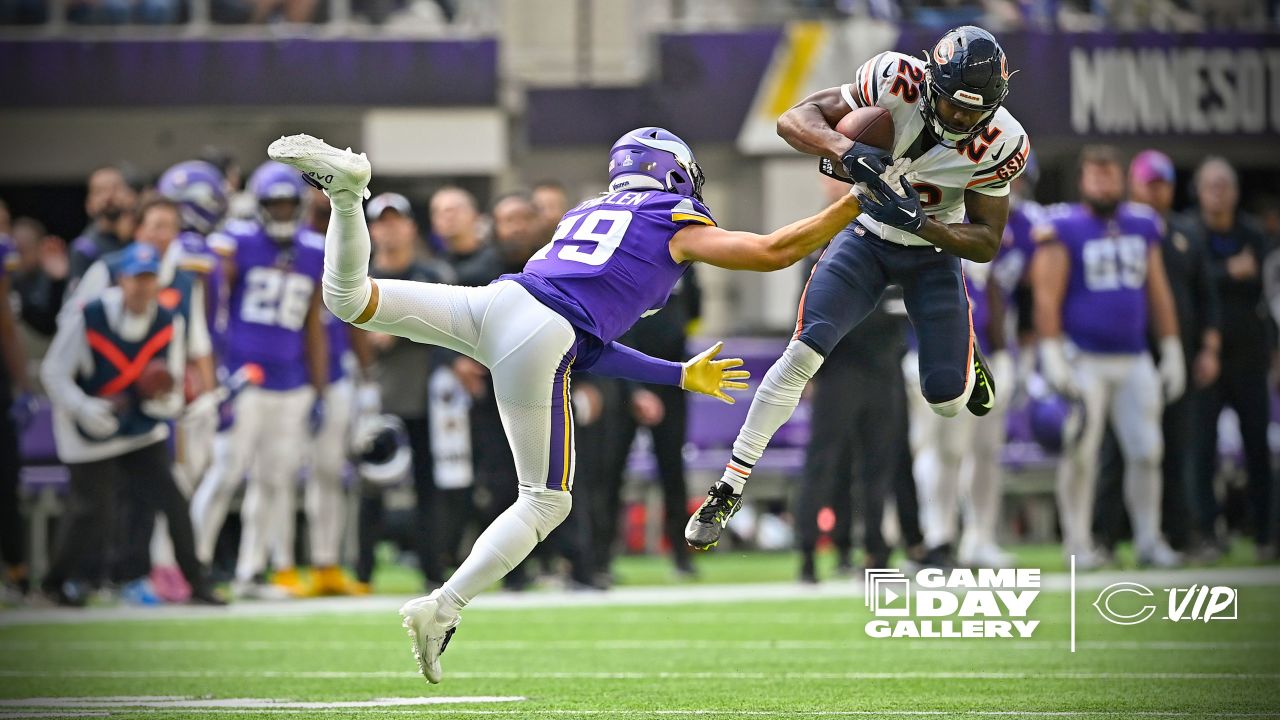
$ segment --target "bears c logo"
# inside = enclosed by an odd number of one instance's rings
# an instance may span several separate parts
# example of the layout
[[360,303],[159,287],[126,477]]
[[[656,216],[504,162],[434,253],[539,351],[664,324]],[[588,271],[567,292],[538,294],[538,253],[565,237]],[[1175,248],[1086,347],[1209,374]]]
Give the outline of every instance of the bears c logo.
[[1000,64],[1000,68],[1002,79],[1007,81],[1010,76],[1007,66],[1007,57],[1001,53]]
[[948,63],[954,55],[954,44],[950,38],[944,37],[938,42],[933,51],[933,59],[940,65]]

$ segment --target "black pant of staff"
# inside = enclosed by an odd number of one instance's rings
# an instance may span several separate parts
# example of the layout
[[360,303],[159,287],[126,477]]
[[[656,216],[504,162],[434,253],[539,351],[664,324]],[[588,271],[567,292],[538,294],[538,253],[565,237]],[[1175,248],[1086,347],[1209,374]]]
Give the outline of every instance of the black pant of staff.
[[[97,581],[93,568],[107,567],[109,550],[118,547],[122,535],[117,520],[118,494],[124,494],[131,506],[139,508],[151,518],[157,511],[165,516],[179,567],[193,590],[192,599],[201,602],[218,602],[210,588],[206,573],[196,557],[188,503],[172,476],[170,455],[164,441],[160,441],[118,456],[93,462],[69,464],[70,489],[65,512],[60,524],[51,568],[42,583],[46,591],[61,595],[63,584],[69,580]],[[108,569],[111,580],[130,580],[147,573],[149,568],[128,567],[137,561],[113,564]]]

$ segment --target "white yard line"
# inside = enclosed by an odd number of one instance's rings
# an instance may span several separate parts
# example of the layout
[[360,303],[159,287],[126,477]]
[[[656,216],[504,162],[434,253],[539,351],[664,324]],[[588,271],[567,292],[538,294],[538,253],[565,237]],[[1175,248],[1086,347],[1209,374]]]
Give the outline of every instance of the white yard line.
[[[0,650],[58,652],[108,651],[189,652],[232,650],[239,652],[264,652],[310,650],[353,651],[363,650],[382,651],[403,648],[404,639],[396,638],[381,641],[259,640],[69,640],[51,644],[46,640],[0,640]],[[868,638],[852,637],[846,640],[831,641],[785,640],[738,641],[678,639],[648,640],[468,640],[459,646],[467,651],[556,650],[689,650],[698,649],[792,651],[853,651],[884,646],[882,641]],[[1151,650],[1188,651],[1280,648],[1280,641],[1087,641],[1078,644],[1085,649],[1145,652]],[[970,639],[936,639],[895,642],[894,648],[990,651],[991,645],[974,642]],[[1068,649],[1069,643],[1065,641],[1015,639],[1000,642],[1001,650],[1043,651]]]
[[[339,703],[305,703],[306,707],[290,707],[288,703],[266,700],[246,700],[256,704],[240,706],[174,705],[129,707],[108,704],[109,712],[85,712],[72,705],[62,712],[50,711],[50,706],[34,706],[32,711],[0,712],[0,718],[69,717],[104,717],[119,714],[150,714],[175,709],[185,710],[184,715],[314,715],[314,710],[323,709],[328,714],[357,714],[366,709],[374,710],[378,715],[452,716],[462,713],[473,716],[524,717],[533,714],[569,717],[682,717],[721,716],[770,718],[777,717],[927,717],[1059,718],[1116,717],[1116,711],[969,710],[768,710],[656,709],[634,710],[590,709],[500,709],[417,706],[413,707],[375,705],[356,707]],[[1280,718],[1280,713],[1266,712],[1135,711],[1123,712],[1125,718]],[[85,702],[83,707],[104,707]]]
[[[861,579],[828,582],[817,586],[782,583],[624,587],[605,592],[573,592],[557,591],[518,593],[497,592],[481,595],[471,606],[478,609],[529,609],[610,606],[656,606],[686,604],[731,603],[837,598],[861,599],[864,591]],[[301,601],[263,602],[242,602],[223,608],[177,606],[153,608],[121,607],[78,609],[47,608],[0,611],[0,625],[142,620],[299,616],[303,615],[393,612],[403,603],[403,596],[371,596],[359,598],[326,598]],[[1109,571],[1077,576],[1077,590],[1099,590],[1119,581],[1139,582],[1154,587],[1185,587],[1194,584],[1228,585],[1233,587],[1280,586],[1280,566],[1240,568],[1198,568],[1163,571]],[[1066,572],[1043,575],[1041,590],[1068,592],[1071,580]]]
[[[448,673],[451,679],[558,680],[758,680],[781,679],[804,680],[910,680],[927,679],[972,680],[1280,680],[1280,673],[1154,672],[980,672],[743,672],[725,671],[687,672],[575,671],[553,672],[464,671]],[[208,670],[63,670],[59,671],[27,670],[0,670],[0,678],[79,679],[201,679],[224,678],[353,679],[406,678],[416,677],[418,673],[403,671],[282,671],[262,670],[240,671]]]
[[246,708],[261,709],[352,709],[429,706],[434,705],[508,703],[526,700],[524,696],[442,696],[387,698],[365,701],[309,702],[277,700],[268,698],[202,698],[163,696],[121,696],[87,697],[44,697],[20,699],[0,699],[0,707],[47,708],[119,708],[196,709]]

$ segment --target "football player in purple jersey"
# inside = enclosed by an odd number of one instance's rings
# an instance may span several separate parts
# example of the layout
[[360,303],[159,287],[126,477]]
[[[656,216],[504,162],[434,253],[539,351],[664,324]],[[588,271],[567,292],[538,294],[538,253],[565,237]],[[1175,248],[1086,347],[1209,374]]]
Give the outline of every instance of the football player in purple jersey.
[[[1081,203],[1057,206],[1047,214],[1052,237],[1038,246],[1032,267],[1041,372],[1045,380],[1059,393],[1082,400],[1085,411],[1084,426],[1078,440],[1066,449],[1058,467],[1057,495],[1066,554],[1076,556],[1076,568],[1093,569],[1106,561],[1094,548],[1091,531],[1100,442],[1108,420],[1116,433],[1125,462],[1124,493],[1140,565],[1174,566],[1181,560],[1161,536],[1161,463],[1163,452],[1161,417],[1163,405],[1179,398],[1185,389],[1185,368],[1175,309],[1160,250],[1162,223],[1149,207],[1124,202],[1125,170],[1115,149],[1093,146],[1082,152],[1080,166]],[[1159,366],[1154,363],[1147,346],[1151,335],[1159,338]]]
[[[209,239],[210,246],[221,255],[229,288],[227,325],[222,363],[229,374],[250,363],[263,368],[262,386],[247,388],[234,399],[232,425],[217,439],[213,462],[193,496],[192,511],[200,557],[209,562],[228,508],[241,479],[249,472],[249,482],[241,512],[243,528],[234,589],[237,595],[276,597],[303,592],[293,564],[295,487],[309,428],[312,435],[323,419],[323,397],[328,379],[328,352],[318,284],[323,266],[323,237],[303,226],[307,188],[291,168],[268,162],[254,171],[248,187],[258,202],[257,219],[230,221]],[[272,549],[278,587],[265,584],[267,549]]]
[[695,260],[730,269],[766,271],[789,266],[826,242],[859,213],[861,203],[847,195],[822,212],[765,235],[720,229],[701,199],[703,176],[688,145],[665,129],[650,127],[627,132],[610,150],[608,191],[571,209],[559,223],[549,243],[533,255],[522,272],[504,276],[487,286],[474,288],[368,278],[369,236],[360,206],[372,172],[367,159],[303,134],[279,139],[269,147],[270,157],[295,166],[330,195],[333,210],[325,247],[324,295],[326,304],[339,317],[358,326],[453,349],[489,367],[499,409],[516,460],[519,499],[485,530],[462,565],[440,589],[401,608],[421,672],[433,683],[441,680],[440,656],[457,626],[461,609],[485,588],[492,586],[565,519],[570,509],[574,462],[570,377],[575,369],[651,383],[670,384],[732,402],[725,390],[746,388],[740,360],[716,360],[720,343],[684,363],[654,359],[615,342],[639,317],[663,306],[677,281]]

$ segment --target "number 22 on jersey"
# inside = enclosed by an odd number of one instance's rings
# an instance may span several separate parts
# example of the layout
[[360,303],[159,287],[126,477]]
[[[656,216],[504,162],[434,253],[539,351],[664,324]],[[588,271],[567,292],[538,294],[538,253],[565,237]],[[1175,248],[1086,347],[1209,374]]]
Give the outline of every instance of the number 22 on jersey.
[[632,212],[626,210],[598,209],[586,214],[566,217],[560,221],[550,242],[531,257],[529,262],[557,259],[593,266],[600,266],[606,263],[619,246],[632,219]]

